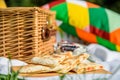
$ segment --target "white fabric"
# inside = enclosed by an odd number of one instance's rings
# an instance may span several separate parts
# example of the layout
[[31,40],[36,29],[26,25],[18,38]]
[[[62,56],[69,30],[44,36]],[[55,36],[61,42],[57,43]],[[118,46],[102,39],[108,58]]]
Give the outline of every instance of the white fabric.
[[87,5],[85,1],[83,0],[65,0],[68,2],[73,4],[74,3],[83,7],[87,8]]
[[[97,78],[101,78],[101,80],[105,80],[104,78],[109,78],[107,79],[106,80],[119,80],[120,78],[120,52],[111,51],[104,47],[100,45],[96,44],[91,44],[86,47],[89,54],[93,55],[90,57],[94,58],[92,59],[98,63],[100,63],[104,65],[105,69],[110,71],[111,72],[113,73],[111,74],[77,74],[67,75],[64,80],[97,80]],[[9,73],[8,72],[8,59],[3,57],[0,57],[0,73],[5,74]],[[43,78],[35,77],[27,77],[24,79],[29,80],[60,80],[59,76],[53,76],[51,77],[41,77]],[[12,64],[12,65],[17,66],[23,65],[27,65],[27,64],[21,61],[17,60],[11,60]]]
[[120,60],[120,52],[113,51],[109,50],[106,48],[100,45],[96,44],[90,44],[87,48],[88,52],[95,55],[97,57],[98,57],[103,61],[109,61],[107,62],[115,60]]
[[27,63],[25,63],[25,62],[14,59],[11,60],[11,63],[10,63],[9,59],[4,57],[0,57],[0,74],[8,74],[10,69],[11,64],[13,67],[14,66],[20,66],[27,65]]
[[[97,80],[97,78],[100,78],[100,80],[105,80],[105,78],[107,78],[111,75],[106,74],[108,75],[104,74],[83,74],[85,75],[79,74],[74,74],[70,75],[66,75],[64,79],[62,80]],[[26,78],[26,80],[60,80],[60,77],[58,76],[54,76],[52,77],[38,78],[39,77],[35,78],[36,77],[32,78]]]
[[108,80],[119,80],[120,78],[120,52],[112,51],[100,45],[96,44],[91,44],[87,46],[87,49],[88,53],[92,54],[94,56],[101,61],[99,63],[103,64],[107,71],[108,69],[111,73],[112,71],[112,74],[109,78]]

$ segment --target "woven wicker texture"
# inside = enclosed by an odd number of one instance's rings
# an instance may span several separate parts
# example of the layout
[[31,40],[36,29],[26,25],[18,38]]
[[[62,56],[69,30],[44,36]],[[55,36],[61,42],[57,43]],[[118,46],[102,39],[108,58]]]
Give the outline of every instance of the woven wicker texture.
[[53,46],[55,42],[55,23],[55,12],[48,11],[35,7],[10,7],[12,8],[0,9],[0,56],[8,56],[9,53],[12,57],[13,58],[23,58],[23,56],[25,57],[32,56],[36,54],[46,54],[53,53]]

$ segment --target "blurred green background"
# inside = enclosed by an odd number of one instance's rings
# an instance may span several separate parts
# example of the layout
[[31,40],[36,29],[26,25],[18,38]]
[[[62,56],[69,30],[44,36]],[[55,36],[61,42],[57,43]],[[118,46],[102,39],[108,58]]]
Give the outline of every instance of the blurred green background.
[[[21,6],[27,7],[30,6],[28,7],[32,6],[30,7],[35,6],[40,6],[49,2],[54,1],[52,0],[5,0],[5,1],[7,5],[7,6],[12,7],[16,7],[16,6],[20,7]],[[103,7],[105,7],[114,11],[118,13],[120,13],[120,0],[85,0],[96,4],[97,4]]]
[[100,6],[105,7],[114,11],[118,13],[120,13],[120,0],[85,0],[99,5],[102,5]]

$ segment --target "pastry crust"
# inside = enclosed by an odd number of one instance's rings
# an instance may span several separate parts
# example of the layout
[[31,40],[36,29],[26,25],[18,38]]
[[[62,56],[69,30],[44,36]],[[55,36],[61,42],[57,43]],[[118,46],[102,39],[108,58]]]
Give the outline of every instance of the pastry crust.
[[56,72],[61,73],[66,73],[72,70],[79,62],[79,61],[78,57],[73,57],[68,59],[67,59],[60,64],[61,67],[57,70],[56,71]]
[[51,70],[49,67],[41,65],[25,65],[27,66],[23,66],[20,70],[20,73],[39,73],[50,72]]
[[43,56],[33,57],[31,61],[32,63],[39,64],[47,66],[53,67],[57,66],[61,63],[66,59],[72,57],[72,53],[71,52],[67,52],[62,54],[57,54],[47,55]]
[[87,59],[90,55],[86,53],[84,53],[77,56],[79,57],[79,61],[81,64],[84,60],[88,60]]
[[55,54],[53,55],[49,55],[41,57],[33,57],[31,61],[33,63],[39,64],[47,66],[54,67],[58,65],[65,59],[65,55],[59,55]]
[[72,71],[76,72],[77,73],[84,73],[90,71],[98,70],[99,69],[103,69],[103,66],[99,64],[95,63],[82,63],[80,64],[79,64],[75,67],[74,67]]

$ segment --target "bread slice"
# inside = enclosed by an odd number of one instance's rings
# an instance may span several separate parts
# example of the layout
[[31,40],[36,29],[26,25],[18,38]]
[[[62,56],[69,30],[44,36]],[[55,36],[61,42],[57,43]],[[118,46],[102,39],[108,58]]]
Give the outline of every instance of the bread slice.
[[55,54],[57,55],[53,54],[55,55],[51,55],[40,57],[33,57],[31,61],[33,63],[39,64],[47,66],[54,67],[58,65],[65,59],[65,55],[59,55]]
[[83,73],[96,70],[103,69],[104,68],[101,64],[93,63],[82,63],[80,64],[79,64],[75,67],[74,67],[72,71],[76,72],[77,73]]
[[23,66],[20,70],[20,73],[39,73],[50,72],[51,71],[50,67],[45,66],[41,65],[25,65],[27,66]]
[[85,60],[87,60],[87,59],[90,55],[88,53],[85,53],[78,55],[79,59],[80,64],[81,63]]
[[[59,66],[61,67],[56,67],[56,68],[54,68],[54,71],[58,72],[58,73],[66,73],[68,72],[71,70],[79,63],[79,60],[78,57],[72,57],[72,58],[67,59],[61,63]],[[56,69],[56,70],[55,70]]]

